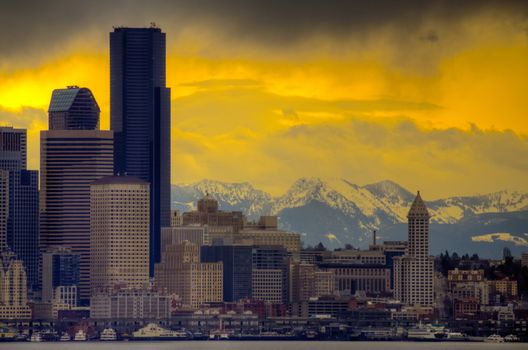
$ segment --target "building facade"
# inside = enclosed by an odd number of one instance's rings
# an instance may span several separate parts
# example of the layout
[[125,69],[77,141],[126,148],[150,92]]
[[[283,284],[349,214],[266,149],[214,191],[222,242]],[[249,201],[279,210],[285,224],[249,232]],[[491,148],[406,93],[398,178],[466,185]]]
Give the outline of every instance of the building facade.
[[149,183],[137,177],[127,176],[108,176],[91,183],[90,223],[91,279],[91,290],[93,295],[110,290],[118,286],[136,289],[147,287],[149,280],[149,268],[150,188]]
[[171,314],[171,306],[172,300],[171,296],[155,291],[141,289],[137,290],[131,289],[122,289],[114,292],[94,295],[91,299],[90,314],[90,318],[95,319],[102,319],[117,320],[124,319],[139,320],[137,319],[159,320],[168,319]]
[[31,319],[32,313],[27,301],[27,278],[24,265],[22,261],[16,258],[14,253],[7,251],[2,252],[0,268],[0,319],[4,320],[11,319],[19,320],[22,319]]
[[211,246],[202,246],[200,250],[200,258],[201,262],[223,262],[223,297],[225,302],[231,302],[251,298],[252,294],[252,247],[243,245],[215,245]]
[[[80,254],[80,298],[83,303],[88,303],[90,292],[90,183],[103,177],[113,175],[113,149],[114,145],[113,132],[97,130],[99,123],[92,121],[99,108],[91,93],[89,99],[79,97],[87,88],[72,88],[54,90],[50,104],[50,121],[62,118],[65,122],[56,122],[51,130],[41,132],[40,187],[40,231],[41,253],[54,246],[69,246],[74,253]],[[77,111],[82,108],[91,110],[92,114],[88,117]],[[53,116],[59,113],[64,114],[61,118]],[[60,127],[72,127],[72,129],[57,129]],[[86,129],[73,129],[81,126]]]
[[39,247],[35,242],[39,242],[39,212],[38,171],[26,170],[26,146],[26,130],[3,127],[0,130],[0,191],[3,195],[0,199],[0,244],[4,249],[9,247],[25,265],[29,289],[38,289],[39,279],[38,271],[39,261]]
[[79,300],[80,268],[80,254],[73,252],[71,248],[67,247],[52,247],[42,254],[42,302],[59,302],[68,304],[73,307],[78,306]]
[[167,246],[174,244],[179,244],[188,241],[195,244],[199,247],[199,246],[204,245],[207,239],[207,227],[201,226],[178,226],[176,227],[165,227],[161,229],[160,246],[162,254],[165,250]]
[[158,28],[129,28],[117,27],[110,35],[110,125],[115,134],[115,174],[125,174],[138,177],[150,183],[151,200],[150,205],[150,272],[153,276],[155,262],[160,262],[160,228],[170,226],[170,89],[166,87],[166,35]]
[[99,130],[99,121],[100,109],[91,91],[87,88],[80,88],[77,86],[70,86],[65,89],[54,89],[48,111],[49,118],[48,125],[50,130]]
[[429,255],[429,224],[430,216],[423,200],[422,200],[419,191],[408,213],[408,245],[406,254],[394,258],[394,296],[403,303],[411,306],[432,307],[434,303],[434,258]]

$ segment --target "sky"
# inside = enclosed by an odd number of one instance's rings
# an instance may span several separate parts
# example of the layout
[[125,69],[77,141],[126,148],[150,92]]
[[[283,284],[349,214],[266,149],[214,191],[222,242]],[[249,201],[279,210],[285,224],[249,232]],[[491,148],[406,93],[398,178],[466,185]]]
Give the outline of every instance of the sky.
[[113,26],[149,26],[152,21],[167,34],[167,85],[172,89],[172,183],[192,183],[205,178],[231,182],[248,182],[275,195],[283,193],[298,177],[342,178],[360,185],[390,179],[413,191],[420,189],[426,199],[491,192],[506,189],[528,191],[528,1],[314,1],[245,1],[215,0],[177,1],[1,1],[0,22],[0,124],[28,128],[29,168],[39,168],[39,131],[47,129],[47,110],[53,89],[75,84],[92,89],[101,109],[101,128],[109,129],[109,34]]

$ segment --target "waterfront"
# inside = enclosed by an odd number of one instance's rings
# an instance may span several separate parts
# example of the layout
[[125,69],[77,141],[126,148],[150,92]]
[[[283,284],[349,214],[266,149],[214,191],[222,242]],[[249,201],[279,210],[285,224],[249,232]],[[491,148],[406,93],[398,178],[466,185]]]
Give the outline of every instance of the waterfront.
[[441,350],[446,349],[453,350],[500,349],[509,350],[526,349],[526,343],[502,343],[498,344],[486,343],[457,343],[397,342],[334,342],[304,341],[292,342],[270,341],[260,342],[256,341],[248,342],[216,341],[190,342],[184,341],[182,342],[107,342],[74,342],[62,343],[58,342],[42,343],[0,343],[0,349],[13,350],[21,349],[56,350],[118,350],[122,349],[139,350],[228,350],[280,350],[284,349],[293,350],[318,350],[324,347],[330,350],[374,350],[381,349],[408,350]]

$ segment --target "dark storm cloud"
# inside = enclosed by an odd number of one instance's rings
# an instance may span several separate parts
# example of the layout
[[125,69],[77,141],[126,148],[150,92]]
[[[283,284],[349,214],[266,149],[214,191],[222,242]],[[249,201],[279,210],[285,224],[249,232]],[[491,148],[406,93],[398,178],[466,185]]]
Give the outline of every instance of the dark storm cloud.
[[[23,1],[4,1],[0,8],[0,51],[3,57],[22,54],[33,55],[38,50],[59,49],[73,39],[78,40],[88,33],[99,33],[96,39],[104,44],[112,25],[144,26],[155,20],[165,30],[174,34],[189,24],[202,26],[218,34],[226,35],[228,39],[256,42],[261,45],[289,45],[314,35],[320,35],[340,38],[344,37],[359,36],[381,27],[390,27],[405,37],[420,27],[427,18],[434,18],[443,21],[457,21],[484,10],[503,11],[526,19],[528,1],[461,1],[457,0],[433,1],[405,1],[383,0],[366,1],[338,0],[205,0],[183,1],[153,0],[149,1],[126,0],[108,1],[75,1],[69,0]],[[429,41],[436,41],[441,34],[432,29],[433,36],[414,34],[415,39],[422,37]]]

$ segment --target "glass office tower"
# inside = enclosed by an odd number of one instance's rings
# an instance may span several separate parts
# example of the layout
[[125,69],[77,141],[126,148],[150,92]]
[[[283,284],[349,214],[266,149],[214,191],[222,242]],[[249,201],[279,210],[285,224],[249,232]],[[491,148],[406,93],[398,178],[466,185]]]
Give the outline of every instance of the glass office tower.
[[129,28],[119,27],[110,33],[110,62],[111,100],[110,117],[111,129],[115,132],[114,168],[115,174],[124,174],[138,177],[150,183],[151,188],[150,217],[150,273],[152,276],[154,264],[160,261],[160,227],[170,226],[170,90],[166,86],[166,67],[165,58],[166,54],[165,35],[159,28]]

